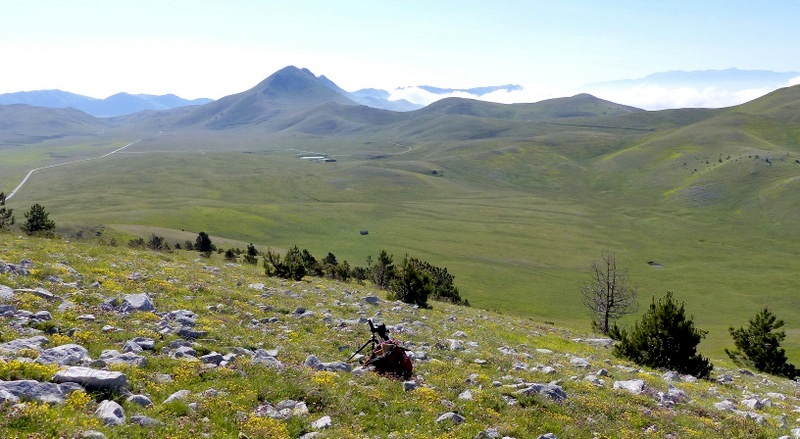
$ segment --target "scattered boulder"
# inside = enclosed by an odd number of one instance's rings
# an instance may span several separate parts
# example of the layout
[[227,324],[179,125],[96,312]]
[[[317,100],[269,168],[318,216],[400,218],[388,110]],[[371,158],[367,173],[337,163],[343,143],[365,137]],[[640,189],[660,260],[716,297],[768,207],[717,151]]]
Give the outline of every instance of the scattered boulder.
[[624,390],[632,394],[637,395],[643,393],[647,387],[646,386],[643,380],[639,379],[634,380],[620,381],[615,381],[613,385],[613,390]]
[[10,264],[0,259],[0,275],[5,273],[22,276],[30,276],[30,270],[33,265],[31,261],[27,260],[23,260],[18,264]]
[[50,312],[48,311],[39,311],[34,314],[33,318],[40,321],[47,321],[52,320],[52,316]]
[[164,400],[163,404],[167,404],[173,401],[184,400],[192,393],[188,390],[183,389],[185,390],[180,390],[171,394],[168,398]]
[[181,346],[176,349],[172,355],[172,357],[177,358],[184,358],[188,357],[197,358],[198,354],[192,347],[186,346]]
[[373,305],[377,305],[379,304],[381,299],[379,297],[375,296],[368,296],[361,299],[368,304]]
[[0,395],[6,395],[2,398],[13,402],[15,398],[19,401],[34,401],[55,404],[60,404],[64,403],[66,396],[77,388],[53,383],[46,383],[33,380],[15,380],[11,381],[0,381]]
[[144,337],[137,337],[129,341],[137,344],[144,350],[154,350],[155,348],[155,342],[153,339]]
[[748,398],[741,401],[741,404],[751,410],[757,410],[761,409],[765,406],[764,402],[760,401],[758,398],[752,397],[753,398]]
[[130,294],[123,296],[123,298],[120,307],[120,311],[125,313],[137,311],[142,312],[146,312],[155,311],[156,309],[149,295],[145,293],[138,294]]
[[340,362],[332,362],[326,363],[319,360],[314,354],[308,356],[304,362],[304,366],[307,367],[318,370],[324,370],[333,372],[338,371],[350,372],[352,369],[349,363],[338,361]]
[[11,288],[7,286],[0,284],[0,300],[9,300],[13,299],[14,295],[14,290]]
[[514,393],[524,395],[542,394],[556,402],[561,402],[567,398],[567,394],[560,386],[550,383],[546,384],[530,383],[523,388]]
[[267,350],[261,349],[257,349],[253,354],[252,359],[252,363],[257,364],[262,364],[267,366],[274,367],[279,369],[283,368],[283,364],[274,356],[275,352],[271,352]]
[[149,407],[154,405],[151,399],[145,395],[139,394],[129,396],[126,400],[126,402],[136,404],[143,407]]
[[47,337],[43,336],[36,336],[26,339],[19,339],[0,344],[0,352],[5,351],[15,354],[20,350],[24,349],[29,350],[41,351],[41,346],[49,341]]
[[68,366],[77,365],[90,362],[91,359],[87,350],[81,346],[76,344],[68,344],[43,350],[35,362],[41,364],[55,364],[59,366]]
[[52,381],[56,383],[77,383],[84,387],[90,391],[108,391],[114,393],[120,393],[126,389],[127,385],[127,377],[124,373],[112,371],[99,370],[86,367],[73,366],[55,374]]
[[130,418],[131,423],[144,427],[154,426],[161,425],[161,421],[144,415],[135,415]]
[[49,301],[59,301],[60,303],[64,299],[55,295],[51,292],[45,289],[41,288],[32,289],[24,288],[14,289],[15,293],[21,292],[25,292],[36,296]]
[[206,364],[220,365],[224,360],[224,356],[216,352],[213,352],[206,355],[200,356],[200,361]]
[[448,421],[450,421],[455,424],[460,424],[466,421],[466,418],[454,412],[448,412],[441,415],[436,419],[436,423],[442,423]]
[[718,410],[725,411],[732,411],[736,409],[736,404],[733,402],[729,400],[724,400],[713,404],[714,408]]
[[116,350],[104,350],[100,355],[99,359],[107,364],[121,363],[141,367],[147,366],[147,359],[143,356],[137,355],[133,352],[129,352],[121,353]]
[[320,430],[324,429],[329,428],[332,426],[332,419],[328,416],[326,415],[311,423],[311,428],[315,430]]
[[127,422],[123,408],[117,403],[111,400],[104,400],[99,405],[94,415],[101,420],[107,426],[114,426],[123,425]]
[[208,331],[194,330],[188,327],[183,327],[175,331],[177,335],[185,338],[194,340],[197,339],[202,338],[208,335]]
[[126,341],[122,348],[122,352],[125,353],[131,352],[132,353],[138,353],[143,351],[142,347],[138,344],[134,342],[130,341]]
[[587,359],[580,357],[572,357],[570,360],[570,364],[574,366],[575,367],[584,368],[588,368],[590,367],[590,363]]

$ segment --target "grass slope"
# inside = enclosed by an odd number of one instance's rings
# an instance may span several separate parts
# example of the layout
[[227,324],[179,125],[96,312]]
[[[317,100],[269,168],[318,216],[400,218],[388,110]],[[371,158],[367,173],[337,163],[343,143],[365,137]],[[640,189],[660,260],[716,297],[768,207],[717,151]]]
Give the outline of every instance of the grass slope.
[[[22,406],[0,405],[0,432],[3,437],[78,437],[87,430],[100,431],[110,438],[169,437],[177,438],[216,437],[290,438],[313,431],[312,422],[329,415],[333,422],[319,437],[340,438],[395,437],[420,438],[473,438],[491,428],[505,436],[528,438],[551,432],[558,437],[632,437],[774,438],[795,427],[791,412],[798,403],[795,384],[782,379],[718,370],[733,375],[733,382],[725,385],[709,382],[666,382],[658,371],[638,369],[610,356],[610,350],[586,342],[587,335],[524,318],[433,302],[433,309],[419,309],[390,301],[368,306],[363,297],[383,294],[366,285],[344,284],[313,278],[291,283],[265,277],[259,268],[202,258],[191,252],[159,253],[109,246],[107,232],[90,240],[64,241],[0,235],[0,254],[6,262],[33,261],[31,276],[0,274],[0,284],[16,288],[46,288],[74,305],[62,311],[57,304],[20,291],[8,302],[20,309],[52,312],[46,348],[74,342],[86,347],[93,359],[109,348],[119,350],[124,342],[138,336],[156,339],[156,350],[142,353],[148,359],[144,367],[113,365],[108,368],[127,374],[130,392],[147,395],[155,405],[143,408],[118,395],[72,394],[63,406],[29,402]],[[310,353],[326,362],[344,360],[368,338],[367,327],[356,319],[374,316],[396,327],[391,333],[416,352],[425,352],[427,359],[415,361],[416,390],[404,391],[401,383],[370,374],[319,371],[301,366]],[[226,367],[215,367],[166,355],[176,335],[159,336],[161,315],[176,310],[190,310],[198,316],[196,328],[209,334],[192,345],[200,354],[240,352],[238,358]],[[25,362],[19,358],[36,358],[37,352],[24,351],[0,361],[2,378],[48,380],[59,368]],[[147,291],[158,312],[135,312],[127,316],[100,307],[103,299]],[[761,396],[774,391],[771,406],[757,410],[764,424],[712,406],[725,398],[737,405],[748,394]],[[111,397],[121,403],[129,420],[125,426],[104,427],[93,414],[100,400]],[[523,383],[559,382],[568,398],[559,403],[540,395],[523,396],[517,393]],[[286,399],[306,403],[309,412],[281,421],[258,414]],[[241,349],[276,349],[281,369],[253,363]],[[649,390],[637,396],[612,387],[616,380],[642,379]],[[673,384],[688,397],[671,408],[659,404],[658,392],[666,392]],[[435,422],[440,415],[453,410],[467,419],[463,423]],[[146,415],[161,422],[144,428],[129,421],[132,415]],[[185,399],[167,404],[162,401],[180,389],[190,392]],[[0,333],[1,342],[20,337],[4,326]],[[314,313],[301,319],[293,313],[298,306]],[[584,378],[603,369],[599,382]],[[94,321],[77,319],[88,312],[97,316]],[[589,367],[581,366],[575,356],[588,361]]]

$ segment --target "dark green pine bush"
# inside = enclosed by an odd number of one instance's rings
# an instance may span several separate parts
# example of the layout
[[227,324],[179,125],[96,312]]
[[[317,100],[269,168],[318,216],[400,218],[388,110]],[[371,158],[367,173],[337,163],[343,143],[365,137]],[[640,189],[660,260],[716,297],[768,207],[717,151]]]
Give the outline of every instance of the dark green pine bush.
[[701,378],[708,378],[713,367],[709,360],[697,353],[696,348],[707,332],[695,327],[691,317],[686,316],[683,303],[678,304],[673,297],[672,292],[668,291],[665,297],[657,300],[654,296],[648,311],[643,315],[642,320],[629,331],[614,325],[609,334],[611,338],[618,341],[614,349],[614,355],[626,358],[640,365],[671,370]]
[[789,378],[794,378],[798,373],[795,366],[787,362],[787,357],[784,349],[779,346],[786,336],[784,331],[779,329],[784,325],[784,321],[779,319],[765,307],[754,318],[750,319],[748,328],[740,327],[736,329],[730,326],[729,331],[734,341],[736,347],[735,351],[725,350],[729,357],[738,365],[753,368],[759,371]]

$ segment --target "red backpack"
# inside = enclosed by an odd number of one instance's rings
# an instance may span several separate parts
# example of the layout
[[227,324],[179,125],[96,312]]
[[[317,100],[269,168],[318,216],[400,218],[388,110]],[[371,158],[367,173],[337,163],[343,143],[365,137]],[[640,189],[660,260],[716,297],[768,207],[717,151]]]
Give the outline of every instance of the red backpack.
[[406,353],[406,349],[400,346],[396,340],[389,339],[381,342],[374,348],[369,356],[363,363],[363,367],[373,366],[376,372],[380,374],[406,380],[412,376],[413,370],[413,365],[410,358]]

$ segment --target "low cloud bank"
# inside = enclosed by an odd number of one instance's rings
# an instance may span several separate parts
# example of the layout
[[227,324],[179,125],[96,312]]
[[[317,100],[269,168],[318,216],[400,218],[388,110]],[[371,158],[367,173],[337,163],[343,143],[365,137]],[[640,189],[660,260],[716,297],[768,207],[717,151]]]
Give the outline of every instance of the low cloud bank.
[[720,108],[732,106],[744,103],[765,95],[774,90],[767,88],[757,88],[737,90],[729,90],[712,87],[697,88],[689,87],[670,88],[660,86],[644,85],[621,89],[590,89],[588,92],[602,99],[648,110],[656,110],[682,108]]
[[463,91],[456,91],[448,93],[433,93],[416,86],[404,87],[391,90],[389,100],[395,100],[404,99],[416,104],[423,105],[428,105],[439,100],[453,97],[480,100],[490,102],[509,104],[514,103],[530,103],[548,99],[569,96],[576,94],[564,89],[549,87],[524,86],[519,90],[508,90],[502,89],[480,95],[470,93]]
[[520,90],[498,90],[481,96],[461,91],[444,94],[433,93],[418,87],[403,87],[390,91],[390,100],[405,99],[418,105],[428,105],[436,101],[450,97],[473,99],[506,104],[517,103],[531,103],[554,98],[567,97],[582,93],[588,93],[602,99],[647,110],[655,110],[685,108],[722,108],[738,105],[759,98],[781,87],[800,85],[800,75],[777,87],[757,86],[746,88],[727,88],[723,86],[684,86],[680,87],[648,84],[632,84],[628,86],[585,86],[579,89],[571,89],[526,85]]

